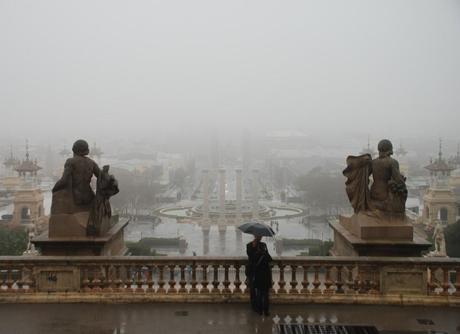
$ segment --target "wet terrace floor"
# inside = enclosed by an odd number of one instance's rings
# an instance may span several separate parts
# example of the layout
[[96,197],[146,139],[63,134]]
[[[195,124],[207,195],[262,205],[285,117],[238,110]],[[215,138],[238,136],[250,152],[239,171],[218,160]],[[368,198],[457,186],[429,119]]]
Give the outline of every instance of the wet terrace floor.
[[99,334],[148,333],[189,333],[193,334],[218,333],[226,334],[265,333],[277,333],[276,322],[283,323],[286,317],[306,323],[356,325],[364,325],[375,326],[380,333],[460,333],[460,312],[459,308],[344,305],[273,305],[270,317],[262,317],[250,311],[248,306],[244,304],[152,303],[148,304],[0,304],[0,333],[37,334],[72,333]]

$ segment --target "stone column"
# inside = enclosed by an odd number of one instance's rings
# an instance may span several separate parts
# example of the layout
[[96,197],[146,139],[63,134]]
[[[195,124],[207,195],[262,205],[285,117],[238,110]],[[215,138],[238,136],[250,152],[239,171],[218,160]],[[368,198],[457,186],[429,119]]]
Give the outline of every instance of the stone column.
[[238,219],[241,218],[242,200],[243,195],[242,182],[242,169],[236,169],[236,215]]
[[225,254],[226,238],[226,226],[224,225],[219,225],[218,227],[219,235],[219,239],[220,247],[222,254]]
[[242,231],[238,229],[238,226],[235,226],[236,241],[236,245],[237,249],[242,249],[243,245],[242,244]]
[[202,205],[203,219],[207,221],[209,218],[209,170],[206,169],[202,171],[202,187],[203,201]]
[[202,227],[203,246],[203,255],[205,255],[209,254],[209,243],[210,227],[209,225],[205,225],[203,226]]
[[254,169],[252,174],[252,204],[253,218],[258,218],[259,207],[258,202],[259,191],[258,182],[258,170]]
[[221,218],[225,218],[225,187],[226,183],[225,174],[225,169],[219,169],[219,209]]

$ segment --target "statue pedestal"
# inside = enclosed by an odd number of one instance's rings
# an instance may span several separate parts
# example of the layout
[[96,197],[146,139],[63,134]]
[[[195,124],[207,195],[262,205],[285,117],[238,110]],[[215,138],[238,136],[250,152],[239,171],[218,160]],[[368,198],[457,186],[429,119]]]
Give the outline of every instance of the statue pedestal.
[[431,243],[414,234],[413,226],[407,217],[402,218],[394,217],[376,217],[368,215],[364,213],[361,213],[350,216],[340,216],[338,222],[331,222],[330,225],[334,231],[334,245],[330,253],[335,256],[389,256],[412,257],[421,257],[421,252],[430,248]]
[[[129,222],[129,219],[122,219],[108,230],[104,235],[96,237],[89,237],[84,234],[76,228],[76,232],[72,237],[68,232],[66,236],[59,233],[62,236],[56,236],[56,233],[51,233],[51,223],[50,226],[50,235],[46,232],[31,240],[35,247],[40,249],[42,255],[47,256],[111,256],[124,255],[127,250],[124,243],[124,229]],[[60,232],[63,230],[58,229],[53,232]]]

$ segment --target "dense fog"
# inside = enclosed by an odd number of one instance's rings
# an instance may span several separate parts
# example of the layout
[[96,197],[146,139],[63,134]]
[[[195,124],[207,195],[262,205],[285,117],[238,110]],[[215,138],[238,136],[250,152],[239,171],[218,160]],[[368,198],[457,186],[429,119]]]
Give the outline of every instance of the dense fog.
[[438,136],[452,141],[452,152],[457,141],[460,80],[460,3],[456,1],[360,1],[233,1],[221,2],[201,0],[197,1],[71,1],[0,1],[0,108],[2,129],[0,135],[5,151],[10,143],[23,145],[26,136],[32,143],[68,145],[79,136],[100,142],[146,141],[157,145],[165,142],[201,146],[217,133],[224,138],[239,138],[244,131],[263,136],[274,131],[299,131],[325,144],[354,142],[345,148],[355,148],[366,143],[368,134],[375,141],[383,137],[415,143],[437,141]]

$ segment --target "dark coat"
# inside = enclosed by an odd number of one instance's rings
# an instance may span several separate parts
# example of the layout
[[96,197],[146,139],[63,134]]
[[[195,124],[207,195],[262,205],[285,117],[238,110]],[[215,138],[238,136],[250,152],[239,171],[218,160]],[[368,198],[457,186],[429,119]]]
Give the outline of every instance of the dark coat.
[[254,288],[268,290],[272,285],[272,277],[270,263],[272,259],[268,251],[266,244],[262,242],[257,243],[254,248],[252,241],[246,245],[247,250],[248,262],[246,273],[250,284],[253,284]]

